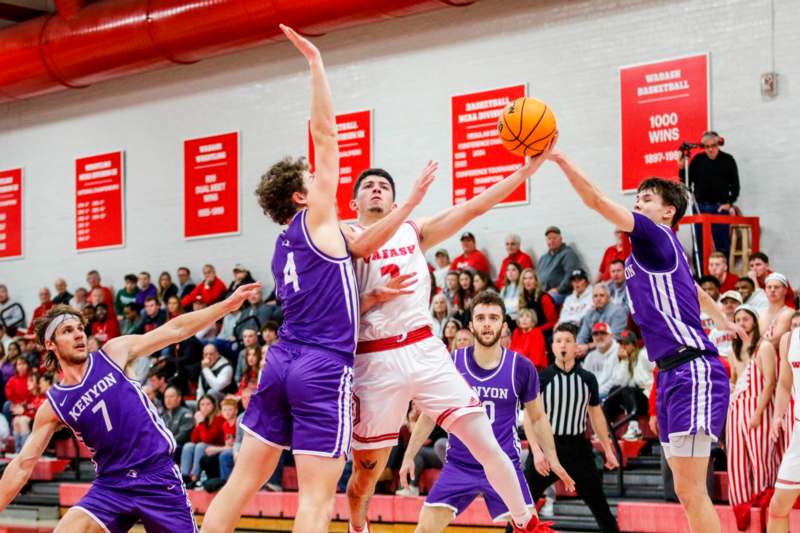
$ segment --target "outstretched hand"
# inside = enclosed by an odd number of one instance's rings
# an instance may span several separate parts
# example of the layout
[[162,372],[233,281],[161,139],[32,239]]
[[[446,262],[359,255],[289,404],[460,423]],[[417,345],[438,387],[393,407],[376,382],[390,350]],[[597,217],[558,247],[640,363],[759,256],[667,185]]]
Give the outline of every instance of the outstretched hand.
[[421,173],[415,182],[413,189],[408,199],[408,203],[415,206],[419,205],[427,192],[428,188],[436,178],[436,173],[438,169],[438,163],[431,160],[429,160]]
[[237,288],[235,292],[229,296],[226,300],[232,310],[238,310],[242,303],[261,291],[262,286],[261,282],[256,282],[243,285]]
[[557,129],[551,139],[543,151],[538,155],[528,158],[528,160],[523,168],[529,176],[536,172],[541,165],[546,161],[550,159],[558,140],[559,133]]
[[279,27],[296,48],[305,56],[309,63],[310,63],[321,58],[321,54],[315,45],[311,43],[308,39],[304,38],[291,28],[283,24],[279,24]]
[[415,292],[410,289],[416,282],[416,273],[406,274],[397,276],[391,279],[386,285],[377,287],[373,291],[373,295],[378,303],[384,303],[403,295],[413,294]]

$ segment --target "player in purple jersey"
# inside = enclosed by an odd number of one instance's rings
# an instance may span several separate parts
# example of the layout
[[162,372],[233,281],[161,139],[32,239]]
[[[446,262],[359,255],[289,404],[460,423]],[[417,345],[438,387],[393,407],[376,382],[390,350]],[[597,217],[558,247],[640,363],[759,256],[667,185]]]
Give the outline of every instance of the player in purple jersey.
[[[213,501],[203,520],[203,532],[229,532],[234,528],[245,505],[271,475],[283,450],[292,448],[297,469],[299,500],[293,531],[305,533],[327,532],[334,505],[336,489],[350,446],[352,427],[352,368],[360,313],[358,292],[351,259],[370,254],[389,239],[422,199],[434,177],[435,167],[428,166],[419,177],[407,202],[397,208],[397,213],[358,235],[341,226],[337,214],[336,194],[339,178],[339,153],[332,99],[318,48],[286,26],[280,26],[285,35],[307,59],[311,73],[312,97],[310,129],[315,148],[315,174],[310,174],[304,160],[287,158],[269,168],[255,192],[264,211],[275,223],[288,225],[277,238],[271,266],[284,316],[278,343],[270,347],[268,363],[241,423],[246,435],[229,481]],[[405,292],[400,286],[381,290],[381,298],[389,298]]]
[[720,329],[734,332],[744,339],[744,331],[728,320],[712,299],[696,285],[680,243],[672,229],[684,214],[687,206],[687,193],[683,184],[658,178],[645,179],[639,187],[633,212],[609,199],[561,152],[555,150],[549,156],[562,170],[584,203],[618,228],[630,235],[632,252],[626,263],[625,271],[630,313],[642,332],[649,358],[659,366],[657,405],[660,438],[665,455],[673,473],[676,492],[687,515],[692,532],[719,533],[721,525],[705,487],[711,440],[717,440],[723,428],[729,400],[729,381],[715,347],[704,333],[700,318],[701,310],[709,315]]
[[182,315],[143,335],[126,335],[108,341],[100,351],[88,353],[84,319],[79,311],[64,305],[55,306],[35,325],[38,342],[48,350],[46,364],[52,370],[60,370],[63,378],[47,392],[48,400],[37,410],[32,431],[21,452],[7,467],[0,482],[0,510],[4,509],[24,486],[54,433],[64,424],[91,450],[97,477],[88,493],[63,516],[56,529],[56,533],[86,532],[91,533],[125,533],[140,519],[148,532],[183,533],[196,531],[191,505],[172,456],[176,443],[137,382],[127,379],[124,368],[136,358],[149,355],[189,337],[239,308],[243,302],[260,290],[260,283],[241,286],[228,299],[202,310]]
[[[456,368],[480,398],[490,420],[493,433],[503,451],[512,460],[521,492],[532,513],[535,512],[531,495],[520,464],[520,448],[517,431],[517,415],[522,407],[525,411],[525,428],[542,448],[546,461],[540,465],[543,476],[553,472],[562,479],[569,488],[573,488],[573,481],[562,466],[556,454],[553,433],[540,396],[538,374],[530,359],[501,347],[500,339],[505,313],[504,302],[495,292],[483,292],[473,300],[471,328],[475,337],[474,346],[453,353]],[[495,522],[507,522],[511,518],[508,508],[488,480],[483,467],[455,435],[450,433],[445,466],[421,510],[416,533],[431,533],[444,531],[457,514],[461,513],[481,493]],[[434,426],[434,420],[422,413],[411,435],[400,472],[402,486],[408,486],[408,476],[415,477],[414,458]],[[539,532],[552,531],[547,523],[539,523],[538,527],[529,530]]]

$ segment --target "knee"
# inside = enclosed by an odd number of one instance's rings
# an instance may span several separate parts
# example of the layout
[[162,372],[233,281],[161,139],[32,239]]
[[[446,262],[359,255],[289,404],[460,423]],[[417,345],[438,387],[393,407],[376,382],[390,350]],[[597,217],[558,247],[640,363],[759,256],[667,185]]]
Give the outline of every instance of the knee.
[[328,523],[332,518],[335,499],[335,495],[321,494],[301,496],[298,505],[298,514],[307,517],[313,517],[313,523]]
[[705,479],[702,484],[676,481],[674,486],[676,494],[681,502],[686,506],[693,506],[710,499],[707,488],[705,484]]
[[790,513],[794,502],[781,496],[778,489],[771,500],[769,507],[769,516],[778,519],[787,519]]

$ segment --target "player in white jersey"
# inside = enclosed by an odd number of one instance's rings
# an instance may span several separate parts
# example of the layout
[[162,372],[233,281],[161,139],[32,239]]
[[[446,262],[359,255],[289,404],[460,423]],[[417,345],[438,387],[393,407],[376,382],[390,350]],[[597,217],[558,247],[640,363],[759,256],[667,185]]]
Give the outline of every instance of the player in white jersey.
[[789,515],[800,492],[800,424],[796,424],[800,417],[800,328],[794,328],[781,336],[781,352],[788,355],[781,358],[778,384],[771,430],[771,438],[776,442],[780,437],[787,424],[784,417],[790,405],[790,399],[794,400],[794,411],[791,415],[795,422],[790,444],[784,455],[779,470],[774,494],[770,503],[767,533],[785,533],[789,531]]
[[[490,423],[477,397],[457,371],[444,344],[432,334],[432,320],[428,309],[431,293],[430,276],[424,252],[452,235],[470,221],[500,202],[535,172],[546,158],[546,152],[471,200],[452,207],[431,218],[407,222],[376,253],[355,261],[356,276],[361,294],[362,317],[354,366],[353,393],[355,410],[352,446],[354,470],[347,489],[350,508],[350,531],[361,533],[368,532],[367,506],[378,479],[386,466],[391,448],[397,443],[398,432],[410,401],[414,400],[422,412],[447,431],[457,436],[484,467],[488,480],[510,510],[517,531],[536,531],[538,520],[527,507],[515,475],[514,467],[493,436]],[[359,217],[353,232],[361,231],[392,213],[394,205],[394,183],[390,175],[382,169],[367,169],[356,180],[352,205]],[[387,301],[383,294],[386,283],[395,283],[395,290],[414,281],[414,289]]]

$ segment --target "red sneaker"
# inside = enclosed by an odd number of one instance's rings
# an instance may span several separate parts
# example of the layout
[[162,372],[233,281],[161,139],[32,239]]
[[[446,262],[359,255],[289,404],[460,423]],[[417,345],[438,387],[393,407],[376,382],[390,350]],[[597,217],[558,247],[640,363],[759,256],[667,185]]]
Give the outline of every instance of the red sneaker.
[[551,521],[544,522],[540,522],[537,516],[533,516],[525,527],[521,528],[517,526],[512,522],[512,526],[514,533],[556,533],[558,532],[550,527],[555,523]]

